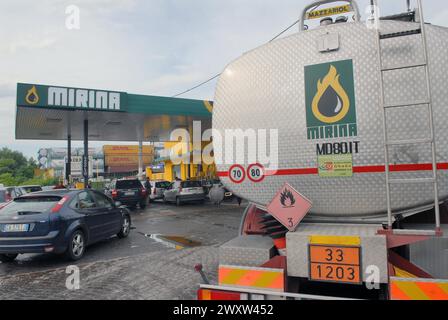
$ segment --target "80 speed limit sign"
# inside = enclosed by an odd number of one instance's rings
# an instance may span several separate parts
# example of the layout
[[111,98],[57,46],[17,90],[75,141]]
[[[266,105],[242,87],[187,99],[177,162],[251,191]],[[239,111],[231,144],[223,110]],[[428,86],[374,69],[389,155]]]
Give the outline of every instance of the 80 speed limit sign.
[[248,167],[247,172],[248,178],[253,182],[258,183],[264,180],[265,176],[265,168],[261,164],[255,163],[257,164],[253,164]]
[[245,180],[246,176],[244,168],[240,165],[233,165],[229,170],[229,177],[232,182],[238,184],[242,183]]

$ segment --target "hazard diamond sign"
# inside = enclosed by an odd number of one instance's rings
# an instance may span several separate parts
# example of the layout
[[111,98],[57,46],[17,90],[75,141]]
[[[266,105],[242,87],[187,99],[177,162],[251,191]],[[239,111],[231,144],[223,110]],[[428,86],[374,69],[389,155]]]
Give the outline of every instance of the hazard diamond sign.
[[279,190],[279,191],[267,207],[268,212],[274,217],[290,231],[295,231],[298,225],[310,210],[312,206],[312,202],[298,192],[287,183]]

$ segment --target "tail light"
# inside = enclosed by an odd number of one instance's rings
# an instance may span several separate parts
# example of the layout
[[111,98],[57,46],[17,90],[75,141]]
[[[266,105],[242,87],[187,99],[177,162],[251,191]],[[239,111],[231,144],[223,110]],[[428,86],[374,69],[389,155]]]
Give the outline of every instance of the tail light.
[[205,289],[199,289],[198,292],[198,300],[210,300],[231,301],[235,301],[242,300],[241,295],[241,293],[239,293],[224,291]]
[[274,243],[274,244],[277,248],[278,249],[285,249],[286,247],[286,239],[287,238],[283,237],[278,239],[273,239]]
[[52,208],[51,212],[54,213],[58,213],[61,209],[65,203],[69,198],[69,196],[65,195],[67,196],[65,196]]
[[114,189],[111,191],[111,195],[113,199],[114,198],[118,196],[118,193],[116,189]]
[[12,197],[10,193],[8,191],[5,195],[5,201],[6,199],[5,203],[6,202],[12,201]]
[[145,188],[142,188],[141,190],[141,194],[144,195],[146,195],[146,191],[147,192]]
[[179,192],[182,192],[183,188],[182,190],[182,186],[178,186],[180,187],[178,188]]

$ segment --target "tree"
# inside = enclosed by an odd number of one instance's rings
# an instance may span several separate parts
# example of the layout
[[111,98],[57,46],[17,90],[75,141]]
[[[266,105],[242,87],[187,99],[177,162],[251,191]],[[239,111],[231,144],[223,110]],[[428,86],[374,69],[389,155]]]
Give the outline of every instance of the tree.
[[21,152],[17,151],[10,150],[9,148],[2,148],[0,151],[0,184],[3,184],[7,186],[12,186],[21,184],[26,181],[34,178],[34,171],[37,167],[35,160],[31,158],[27,159]]

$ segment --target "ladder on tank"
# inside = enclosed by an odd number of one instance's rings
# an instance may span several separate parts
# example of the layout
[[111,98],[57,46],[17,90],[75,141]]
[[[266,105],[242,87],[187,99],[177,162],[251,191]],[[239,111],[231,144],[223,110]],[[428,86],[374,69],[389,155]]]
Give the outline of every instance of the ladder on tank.
[[[437,163],[435,135],[433,113],[431,94],[431,78],[430,80],[427,40],[421,0],[417,0],[418,7],[420,18],[420,25],[418,29],[385,34],[378,29],[378,34],[377,38],[378,44],[381,80],[380,91],[381,89],[381,107],[383,114],[384,136],[385,169],[386,177],[387,208],[388,218],[388,229],[392,231],[393,221],[393,216],[391,200],[391,185],[414,184],[433,184],[434,192],[434,200],[435,218],[436,230],[393,230],[393,234],[435,236],[440,234],[440,215],[438,191]],[[432,178],[392,179],[390,175],[390,162],[389,147],[403,145],[425,145],[431,144],[432,166]],[[391,71],[407,69],[413,68],[425,68],[427,101],[420,101],[390,104],[386,104],[385,97],[384,74]],[[416,107],[419,106],[426,106],[429,114],[429,124],[430,138],[406,140],[392,141],[388,139],[387,118],[387,109]],[[423,63],[386,68],[383,67],[382,48],[381,42],[385,39],[417,35],[421,35],[421,40],[423,51],[424,62]],[[378,8],[377,0],[373,0],[374,8]],[[375,17],[379,19],[377,12]]]

